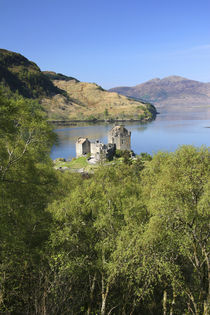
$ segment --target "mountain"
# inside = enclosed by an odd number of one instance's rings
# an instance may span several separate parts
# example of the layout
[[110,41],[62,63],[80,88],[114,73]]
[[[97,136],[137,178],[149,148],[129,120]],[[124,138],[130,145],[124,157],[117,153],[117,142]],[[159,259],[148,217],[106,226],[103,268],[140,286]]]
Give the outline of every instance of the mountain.
[[138,100],[121,95],[115,92],[111,93],[104,90],[98,85],[94,83],[89,83],[81,82],[75,78],[63,75],[64,74],[47,71],[42,72],[37,65],[20,54],[10,51],[4,49],[0,49],[0,84],[5,93],[10,95],[17,92],[24,97],[38,99],[42,104],[48,115],[49,120],[112,120],[126,120],[133,119],[145,121],[153,119],[156,115],[156,111],[155,107],[147,102],[143,102]]
[[210,105],[210,83],[205,83],[185,78],[178,76],[170,76],[162,79],[156,78],[141,84],[131,87],[119,87],[113,88],[108,91],[113,92],[117,92],[127,96],[132,97],[138,99],[142,99],[149,102],[153,103],[156,107],[158,111],[162,112],[177,111],[188,111],[200,108],[208,108]]

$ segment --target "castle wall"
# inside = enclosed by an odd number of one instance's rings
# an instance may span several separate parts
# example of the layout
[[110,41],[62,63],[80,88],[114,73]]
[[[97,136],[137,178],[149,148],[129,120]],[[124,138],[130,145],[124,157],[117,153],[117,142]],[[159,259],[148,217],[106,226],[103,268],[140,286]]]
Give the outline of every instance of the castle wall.
[[118,126],[120,127],[115,127],[109,132],[108,137],[108,143],[111,143],[116,145],[116,149],[122,150],[126,150],[130,151],[131,149],[131,132],[129,132],[122,126]]
[[117,143],[116,145],[117,149],[122,150],[126,150],[130,151],[131,148],[130,143],[130,136],[122,136],[117,139]]
[[85,141],[81,142],[79,138],[78,141],[76,143],[76,155],[77,159],[79,157],[87,154],[90,153],[90,142],[87,138]]
[[97,142],[92,142],[90,143],[90,147],[91,155],[93,156],[97,154],[98,151],[99,153],[99,148],[100,142],[99,142],[95,141]]
[[114,144],[110,144],[106,145],[98,141],[91,143],[91,156],[94,156],[95,159],[99,161],[100,160],[112,159],[114,155],[115,151],[115,146]]
[[86,138],[78,138],[77,142],[76,143],[76,157],[78,157],[91,153],[91,156],[95,158],[98,161],[109,159],[110,161],[113,157],[116,149],[122,150],[126,150],[130,151],[131,149],[131,132],[130,132],[123,126],[115,126],[108,134],[108,144],[106,145],[102,143],[99,141],[91,142]]
[[111,132],[111,130],[108,134],[108,143],[114,143],[114,137]]

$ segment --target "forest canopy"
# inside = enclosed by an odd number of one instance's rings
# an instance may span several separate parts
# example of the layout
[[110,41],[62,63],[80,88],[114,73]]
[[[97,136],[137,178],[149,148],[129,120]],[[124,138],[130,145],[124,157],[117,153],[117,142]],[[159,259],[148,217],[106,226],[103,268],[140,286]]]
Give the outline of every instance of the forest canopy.
[[172,153],[160,152],[154,155],[152,160],[141,156],[131,163],[122,163],[118,165],[101,166],[95,173],[87,178],[82,178],[80,174],[62,173],[54,170],[49,155],[50,149],[55,137],[42,109],[36,101],[26,100],[18,96],[9,100],[0,95],[0,314],[7,314],[171,314],[209,314],[209,304],[210,267],[209,262],[209,213],[210,207],[209,150],[204,147],[183,146]]

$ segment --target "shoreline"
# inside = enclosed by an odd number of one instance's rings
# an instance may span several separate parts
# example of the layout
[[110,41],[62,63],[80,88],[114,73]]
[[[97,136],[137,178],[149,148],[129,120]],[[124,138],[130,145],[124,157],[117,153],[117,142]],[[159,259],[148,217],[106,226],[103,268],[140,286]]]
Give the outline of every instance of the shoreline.
[[60,125],[76,125],[78,123],[98,123],[102,122],[109,123],[116,123],[136,122],[145,123],[150,122],[154,120],[155,120],[156,116],[154,118],[145,120],[133,119],[124,119],[116,120],[112,119],[108,120],[102,119],[84,120],[48,120],[49,123]]

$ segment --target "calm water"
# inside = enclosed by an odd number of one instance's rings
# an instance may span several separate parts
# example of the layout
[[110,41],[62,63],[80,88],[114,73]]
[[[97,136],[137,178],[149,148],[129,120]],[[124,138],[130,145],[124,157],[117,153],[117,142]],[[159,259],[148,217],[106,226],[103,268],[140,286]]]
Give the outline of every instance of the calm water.
[[[144,152],[152,154],[160,150],[163,151],[175,151],[180,145],[187,144],[198,146],[205,145],[210,147],[210,128],[205,128],[210,126],[210,109],[204,112],[190,113],[181,115],[171,114],[162,114],[158,115],[155,121],[146,124],[134,123],[126,123],[125,127],[131,131],[131,149],[137,154]],[[54,130],[58,136],[58,144],[52,147],[51,158],[54,159],[60,157],[70,159],[76,155],[75,148],[75,143],[78,137],[87,137],[91,140],[100,140],[105,143],[107,143],[107,134],[114,124],[109,124],[101,123],[99,124],[81,124],[76,126],[64,127],[60,127]]]

